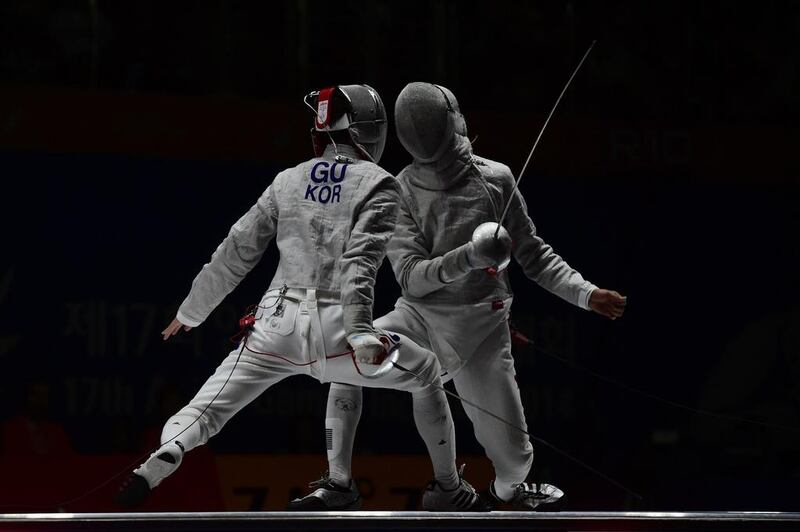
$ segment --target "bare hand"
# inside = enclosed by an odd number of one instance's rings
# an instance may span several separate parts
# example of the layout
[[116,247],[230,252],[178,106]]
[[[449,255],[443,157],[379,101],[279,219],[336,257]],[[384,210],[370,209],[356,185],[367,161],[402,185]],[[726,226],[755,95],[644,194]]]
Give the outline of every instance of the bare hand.
[[385,347],[378,337],[372,334],[361,333],[348,336],[347,340],[351,348],[353,349],[356,362],[366,364],[376,365],[381,363],[385,357],[386,352]]
[[192,327],[182,324],[177,317],[162,331],[163,340],[166,340],[175,335],[183,328],[184,331],[188,331],[192,329]]
[[597,288],[592,292],[588,303],[590,308],[595,312],[614,320],[622,316],[625,309],[627,298],[615,291]]

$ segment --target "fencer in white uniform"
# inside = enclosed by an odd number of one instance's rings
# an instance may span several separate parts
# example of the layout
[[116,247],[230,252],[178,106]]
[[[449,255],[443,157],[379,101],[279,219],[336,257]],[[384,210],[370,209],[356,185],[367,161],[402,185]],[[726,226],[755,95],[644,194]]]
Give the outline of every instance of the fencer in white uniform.
[[[316,157],[278,174],[252,208],[240,218],[195,279],[173,322],[163,331],[165,340],[179,331],[197,327],[257,263],[274,237],[280,256],[279,265],[267,291],[254,311],[251,331],[227,357],[190,402],[164,424],[160,446],[124,483],[116,501],[127,507],[139,505],[160,482],[179,467],[185,453],[216,435],[233,415],[274,384],[291,375],[307,374],[321,381],[404,390],[412,393],[414,419],[432,458],[435,480],[423,496],[423,506],[429,510],[485,510],[483,500],[456,470],[454,432],[446,396],[434,386],[440,383],[440,366],[434,355],[400,334],[374,328],[372,317],[375,275],[385,255],[385,248],[395,228],[399,201],[399,185],[394,177],[377,165],[385,143],[387,126],[385,109],[376,91],[365,85],[347,85],[314,91],[305,100],[316,116],[313,132]],[[338,491],[331,485],[326,492],[325,506],[334,505],[344,495],[354,508],[349,485]],[[422,379],[387,367],[386,355],[419,373]]]
[[[528,214],[524,198],[514,188],[514,178],[508,166],[475,155],[468,139],[466,125],[455,96],[448,88],[428,83],[411,83],[402,90],[395,105],[395,121],[399,140],[414,159],[398,176],[403,192],[397,227],[386,251],[403,292],[393,311],[375,321],[376,326],[400,332],[436,353],[444,371],[443,380],[453,379],[457,393],[520,427],[527,427],[515,374],[508,321],[512,295],[507,271],[488,271],[507,258],[506,244],[526,275],[543,288],[581,308],[594,311],[613,319],[622,315],[626,299],[616,292],[595,287],[572,268],[542,240]],[[496,477],[489,487],[498,505],[526,511],[558,500],[564,494],[553,485],[526,482],[533,463],[533,449],[527,435],[465,404],[477,438],[493,465]],[[344,485],[350,481],[350,464],[358,411],[340,411],[335,406],[343,400],[361,405],[361,389],[346,384],[333,382],[329,393],[326,427],[328,442],[329,477]],[[472,240],[473,231],[483,222],[498,222],[508,201],[511,205],[495,255],[481,251],[480,243]],[[320,495],[318,490],[302,500]]]

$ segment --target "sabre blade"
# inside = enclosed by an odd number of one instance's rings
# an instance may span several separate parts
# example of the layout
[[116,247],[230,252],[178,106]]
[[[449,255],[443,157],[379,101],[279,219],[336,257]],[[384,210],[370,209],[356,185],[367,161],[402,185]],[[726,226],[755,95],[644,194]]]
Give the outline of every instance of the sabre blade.
[[499,228],[502,224],[505,218],[523,175],[543,134],[543,133],[566,91],[595,44],[597,40],[594,40],[589,47],[566,83],[543,125],[531,149],[520,173],[516,180],[515,185],[507,202],[498,224],[498,228],[495,232],[494,236],[496,239],[499,232]]

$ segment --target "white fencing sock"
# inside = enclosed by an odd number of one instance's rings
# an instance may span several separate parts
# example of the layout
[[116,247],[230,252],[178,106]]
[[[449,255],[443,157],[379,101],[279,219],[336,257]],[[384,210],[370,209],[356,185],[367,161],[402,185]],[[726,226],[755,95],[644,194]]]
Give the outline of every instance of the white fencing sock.
[[440,389],[431,394],[424,392],[412,394],[414,419],[419,433],[426,445],[433,464],[434,477],[444,490],[456,489],[460,482],[456,468],[455,459],[455,437],[453,421],[446,396]]
[[346,487],[350,485],[352,456],[355,435],[362,411],[362,391],[360,387],[346,384],[331,383],[328,398],[325,423],[326,445],[330,477],[336,484]]

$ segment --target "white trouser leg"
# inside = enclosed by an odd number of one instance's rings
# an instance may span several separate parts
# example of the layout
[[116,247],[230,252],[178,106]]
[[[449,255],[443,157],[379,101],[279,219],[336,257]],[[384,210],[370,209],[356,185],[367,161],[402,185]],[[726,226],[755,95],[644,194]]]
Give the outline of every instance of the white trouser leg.
[[[515,374],[508,324],[504,321],[484,340],[469,361],[453,379],[457,391],[460,395],[527,431],[527,426]],[[495,486],[500,497],[506,499],[514,492],[512,486],[525,480],[533,464],[533,448],[527,435],[463,403],[464,409],[473,424],[476,437],[493,464],[496,476]]]
[[[348,485],[352,475],[351,466],[354,440],[362,409],[362,394],[360,386],[333,382],[329,390],[326,413],[325,428],[326,444],[330,477],[340,485]],[[423,325],[408,312],[401,309],[396,309],[375,321],[375,327],[417,339],[427,336]],[[419,405],[415,402],[415,420],[418,407],[421,413],[424,408],[425,399]]]
[[[431,394],[412,393],[413,413],[416,427],[425,444],[432,461],[435,480],[446,490],[451,490],[458,487],[459,481],[455,460],[456,456],[455,436],[454,427],[447,397],[440,389]],[[441,382],[438,376],[436,384],[441,386]]]
[[390,312],[374,321],[375,328],[393,332],[405,336],[422,348],[430,350],[430,343],[428,339],[428,333],[423,322],[419,318],[419,317],[404,307],[397,307]]
[[[408,391],[412,393],[415,422],[428,450],[433,464],[434,476],[446,489],[457,486],[458,478],[455,463],[455,444],[452,418],[445,394],[435,386],[442,386],[440,375],[440,366],[432,352],[422,348],[407,337],[400,333],[400,342],[398,363],[417,374],[419,378],[407,372],[395,368],[379,379],[371,379],[361,376],[357,371],[352,358],[348,356],[328,359],[324,379],[339,383],[379,388],[384,388]],[[336,314],[325,307],[320,307],[322,327],[326,330],[326,342],[328,349],[338,353],[347,349],[340,321],[337,329],[333,328],[327,329],[327,325],[335,323]]]
[[[225,358],[215,372],[203,385],[191,401],[177,413],[168,419],[162,431],[162,444],[175,439],[188,451],[199,445],[204,444],[221,429],[230,418],[271,386],[294,373],[293,368],[277,364],[270,360],[262,360],[244,352],[232,374],[231,370],[238,356],[238,348]],[[230,374],[230,380],[223,386]]]
[[[308,367],[298,365],[308,361],[308,354],[305,348],[309,325],[308,316],[298,312],[299,304],[285,300],[281,312],[276,314],[277,307],[274,295],[263,298],[261,304],[266,310],[260,313],[253,331],[247,340],[247,348],[242,351],[240,345],[226,357],[189,403],[167,421],[162,432],[162,443],[175,439],[181,442],[186,451],[205,443],[220,430],[232,416],[271,386],[288,376],[298,373],[308,373]],[[283,360],[257,352],[277,354],[283,356]]]
[[421,380],[406,372],[396,369],[378,379],[368,379],[358,374],[350,356],[327,360],[328,377],[335,381],[361,386],[385,388],[408,391],[412,393],[415,423],[431,457],[435,479],[447,489],[457,486],[457,474],[455,462],[455,446],[453,420],[445,394],[434,386],[442,386],[439,374],[439,365],[432,353],[421,348],[401,335],[400,356],[398,363],[419,375]]

